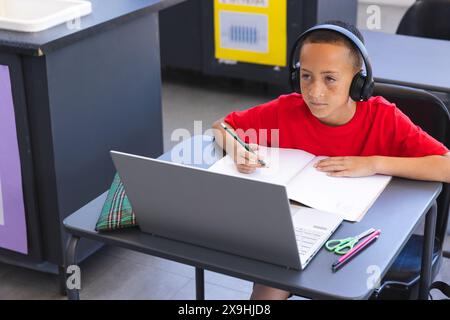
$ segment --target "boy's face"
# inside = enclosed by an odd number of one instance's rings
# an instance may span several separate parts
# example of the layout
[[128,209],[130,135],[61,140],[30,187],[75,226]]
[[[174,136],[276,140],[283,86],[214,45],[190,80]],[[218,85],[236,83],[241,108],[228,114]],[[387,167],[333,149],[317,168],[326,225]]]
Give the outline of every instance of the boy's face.
[[322,122],[331,125],[340,125],[349,121],[354,113],[355,102],[349,97],[349,90],[353,77],[358,71],[353,62],[350,49],[343,44],[339,43],[305,43],[302,47],[300,54],[300,66],[301,91],[304,99],[312,114]]

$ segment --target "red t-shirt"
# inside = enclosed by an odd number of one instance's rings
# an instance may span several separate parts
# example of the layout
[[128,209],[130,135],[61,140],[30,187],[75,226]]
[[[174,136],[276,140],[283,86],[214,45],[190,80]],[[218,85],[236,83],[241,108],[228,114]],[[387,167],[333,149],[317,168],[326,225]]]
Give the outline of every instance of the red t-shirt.
[[[303,99],[301,94],[294,93],[287,95],[283,95],[273,101],[242,111],[231,112],[224,120],[238,130],[240,137],[246,141],[269,146],[277,146],[270,141],[276,141],[276,132],[270,129],[278,129],[279,141],[279,147],[301,149],[316,155],[329,156],[369,156],[373,155],[407,157],[420,157],[430,155],[442,155],[450,152],[447,148],[416,125],[392,103],[379,96],[370,98],[368,101],[358,102],[355,114],[351,120],[343,125],[333,127],[320,122],[310,111]],[[244,135],[241,130],[246,131]]]

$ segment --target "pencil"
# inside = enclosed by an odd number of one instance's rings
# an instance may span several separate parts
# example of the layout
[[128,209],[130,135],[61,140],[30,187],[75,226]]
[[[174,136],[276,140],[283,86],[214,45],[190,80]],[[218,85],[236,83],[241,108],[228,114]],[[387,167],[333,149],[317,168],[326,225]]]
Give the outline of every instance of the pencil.
[[[256,155],[256,153],[252,150],[248,144],[244,142],[236,135],[223,123],[221,123],[221,125],[225,131],[229,133],[232,137],[242,145],[247,151],[252,153]],[[266,164],[262,159],[258,159],[258,161],[262,166],[266,166]]]

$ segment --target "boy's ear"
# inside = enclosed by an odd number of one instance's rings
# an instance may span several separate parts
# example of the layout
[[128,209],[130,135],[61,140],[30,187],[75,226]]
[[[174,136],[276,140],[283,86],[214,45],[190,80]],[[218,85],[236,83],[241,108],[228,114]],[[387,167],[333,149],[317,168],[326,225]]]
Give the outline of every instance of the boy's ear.
[[450,159],[450,151],[449,153],[447,153],[443,156],[449,157]]

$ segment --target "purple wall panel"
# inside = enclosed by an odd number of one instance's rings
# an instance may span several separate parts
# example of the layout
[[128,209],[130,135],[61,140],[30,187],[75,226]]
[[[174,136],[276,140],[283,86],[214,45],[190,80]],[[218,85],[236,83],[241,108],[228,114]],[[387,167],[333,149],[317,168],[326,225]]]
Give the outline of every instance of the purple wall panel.
[[0,247],[22,253],[26,254],[28,253],[26,224],[21,171],[19,151],[14,109],[9,70],[7,66],[0,65]]

